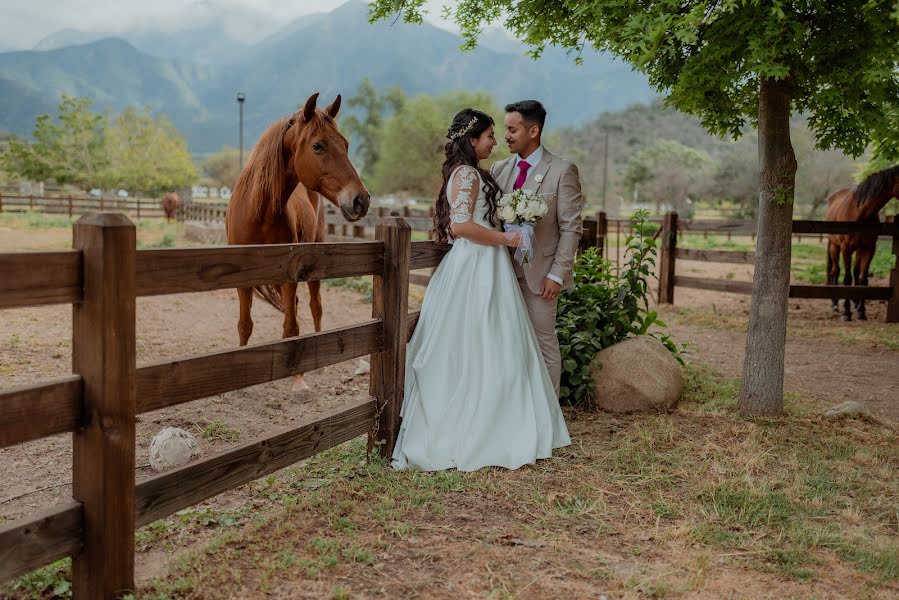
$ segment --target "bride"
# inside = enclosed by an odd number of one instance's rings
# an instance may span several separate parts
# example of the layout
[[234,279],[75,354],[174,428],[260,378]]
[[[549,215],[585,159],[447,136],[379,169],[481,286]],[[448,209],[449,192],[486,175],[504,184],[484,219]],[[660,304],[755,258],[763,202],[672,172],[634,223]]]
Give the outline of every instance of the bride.
[[479,166],[496,144],[493,118],[479,110],[465,109],[456,115],[448,131],[442,185],[436,204],[435,228],[438,241],[453,244],[429,282],[414,335],[408,343],[402,423],[393,455],[393,466],[398,469],[439,470],[453,468],[470,472],[488,465],[514,469],[552,455],[552,450],[570,444],[569,434],[518,285],[507,248],[518,246],[518,235],[501,232],[495,209],[500,190],[490,173]]

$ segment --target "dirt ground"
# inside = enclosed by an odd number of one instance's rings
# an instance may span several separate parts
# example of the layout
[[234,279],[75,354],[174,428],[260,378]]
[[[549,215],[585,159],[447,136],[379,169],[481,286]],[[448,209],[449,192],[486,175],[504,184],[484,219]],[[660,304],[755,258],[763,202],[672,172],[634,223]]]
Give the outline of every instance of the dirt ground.
[[[899,422],[899,351],[899,328],[883,324],[884,303],[871,302],[868,322],[845,323],[830,315],[827,300],[791,300],[786,363],[786,389],[833,404],[849,399],[866,402],[879,417]],[[137,427],[137,481],[150,477],[147,453],[151,437],[164,426],[176,426],[195,432],[206,457],[293,421],[327,413],[367,396],[368,376],[354,376],[358,359],[317,370],[306,377],[312,391],[302,395],[291,393],[291,380],[277,381],[138,416]],[[236,347],[237,298],[233,289],[216,292],[143,298],[137,304],[137,364]],[[0,311],[0,389],[32,383],[71,372],[71,310],[63,305]],[[675,306],[661,309],[676,339],[695,345],[690,359],[733,377],[741,376],[749,296],[677,288]],[[71,499],[71,436],[59,435],[0,450],[0,524]],[[342,287],[324,285],[325,329],[354,324],[369,317],[372,309],[359,292]],[[71,243],[67,233],[56,230],[22,233],[0,227],[0,252],[14,248],[45,249],[66,247]],[[255,328],[252,343],[280,339],[281,315],[259,301],[254,304]],[[678,273],[749,281],[751,270],[740,266],[680,262]],[[138,578],[145,579],[163,572],[171,558],[169,553],[149,546],[137,554]],[[218,510],[241,506],[256,497],[245,485],[202,504]],[[312,330],[308,312],[301,311],[301,333]],[[305,288],[301,287],[301,308],[307,303]],[[452,531],[447,524],[436,523],[432,526]]]

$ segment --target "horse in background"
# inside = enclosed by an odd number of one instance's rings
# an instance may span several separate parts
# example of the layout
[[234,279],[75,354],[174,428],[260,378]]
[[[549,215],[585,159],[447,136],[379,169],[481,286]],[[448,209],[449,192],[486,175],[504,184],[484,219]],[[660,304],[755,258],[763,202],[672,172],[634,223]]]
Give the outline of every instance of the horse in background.
[[179,198],[176,192],[169,192],[164,194],[162,199],[161,204],[165,217],[167,223],[171,223],[175,217],[177,208],[179,203]]
[[[258,141],[234,188],[226,213],[226,231],[229,244],[270,244],[324,242],[326,230],[323,204],[326,200],[337,206],[348,221],[357,221],[367,214],[370,196],[348,157],[348,141],[339,131],[334,120],[340,110],[341,96],[324,109],[316,109],[318,92],[307,100],[303,109],[270,125]],[[241,346],[247,344],[253,329],[251,310],[254,292],[284,314],[283,338],[300,335],[297,317],[297,281],[274,285],[238,289],[240,309],[238,332]],[[319,281],[309,281],[310,306],[316,333],[321,330],[322,306]],[[308,389],[301,373],[294,378],[293,391],[304,391]]]
[[[827,201],[828,205],[825,220],[830,221],[863,222],[879,222],[879,212],[891,198],[899,197],[899,165],[894,166],[871,175],[855,187],[842,189],[832,194]],[[827,265],[828,285],[839,285],[840,259],[842,257],[844,268],[843,285],[857,285],[867,286],[870,265],[876,250],[877,234],[830,234],[828,240]],[[856,315],[859,320],[866,320],[865,300],[855,300]],[[844,300],[843,320],[850,321],[852,317],[849,298]],[[832,312],[836,314],[839,310],[839,298],[832,298]],[[855,254],[854,266],[852,259]]]

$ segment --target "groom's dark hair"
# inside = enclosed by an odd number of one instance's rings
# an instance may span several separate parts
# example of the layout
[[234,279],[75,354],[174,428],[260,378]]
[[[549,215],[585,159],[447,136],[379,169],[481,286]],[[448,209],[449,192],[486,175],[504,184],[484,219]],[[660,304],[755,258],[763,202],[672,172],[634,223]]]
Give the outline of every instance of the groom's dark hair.
[[543,130],[547,113],[542,103],[536,100],[524,100],[505,105],[505,113],[516,112],[521,113],[523,121],[529,124],[535,124],[539,126],[541,131]]

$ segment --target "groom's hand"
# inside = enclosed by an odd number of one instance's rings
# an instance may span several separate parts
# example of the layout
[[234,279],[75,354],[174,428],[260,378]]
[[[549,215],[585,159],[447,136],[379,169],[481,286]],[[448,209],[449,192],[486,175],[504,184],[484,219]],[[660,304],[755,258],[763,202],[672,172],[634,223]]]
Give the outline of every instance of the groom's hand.
[[543,284],[540,296],[544,299],[549,300],[555,300],[559,295],[561,288],[560,284],[548,278],[545,278]]

